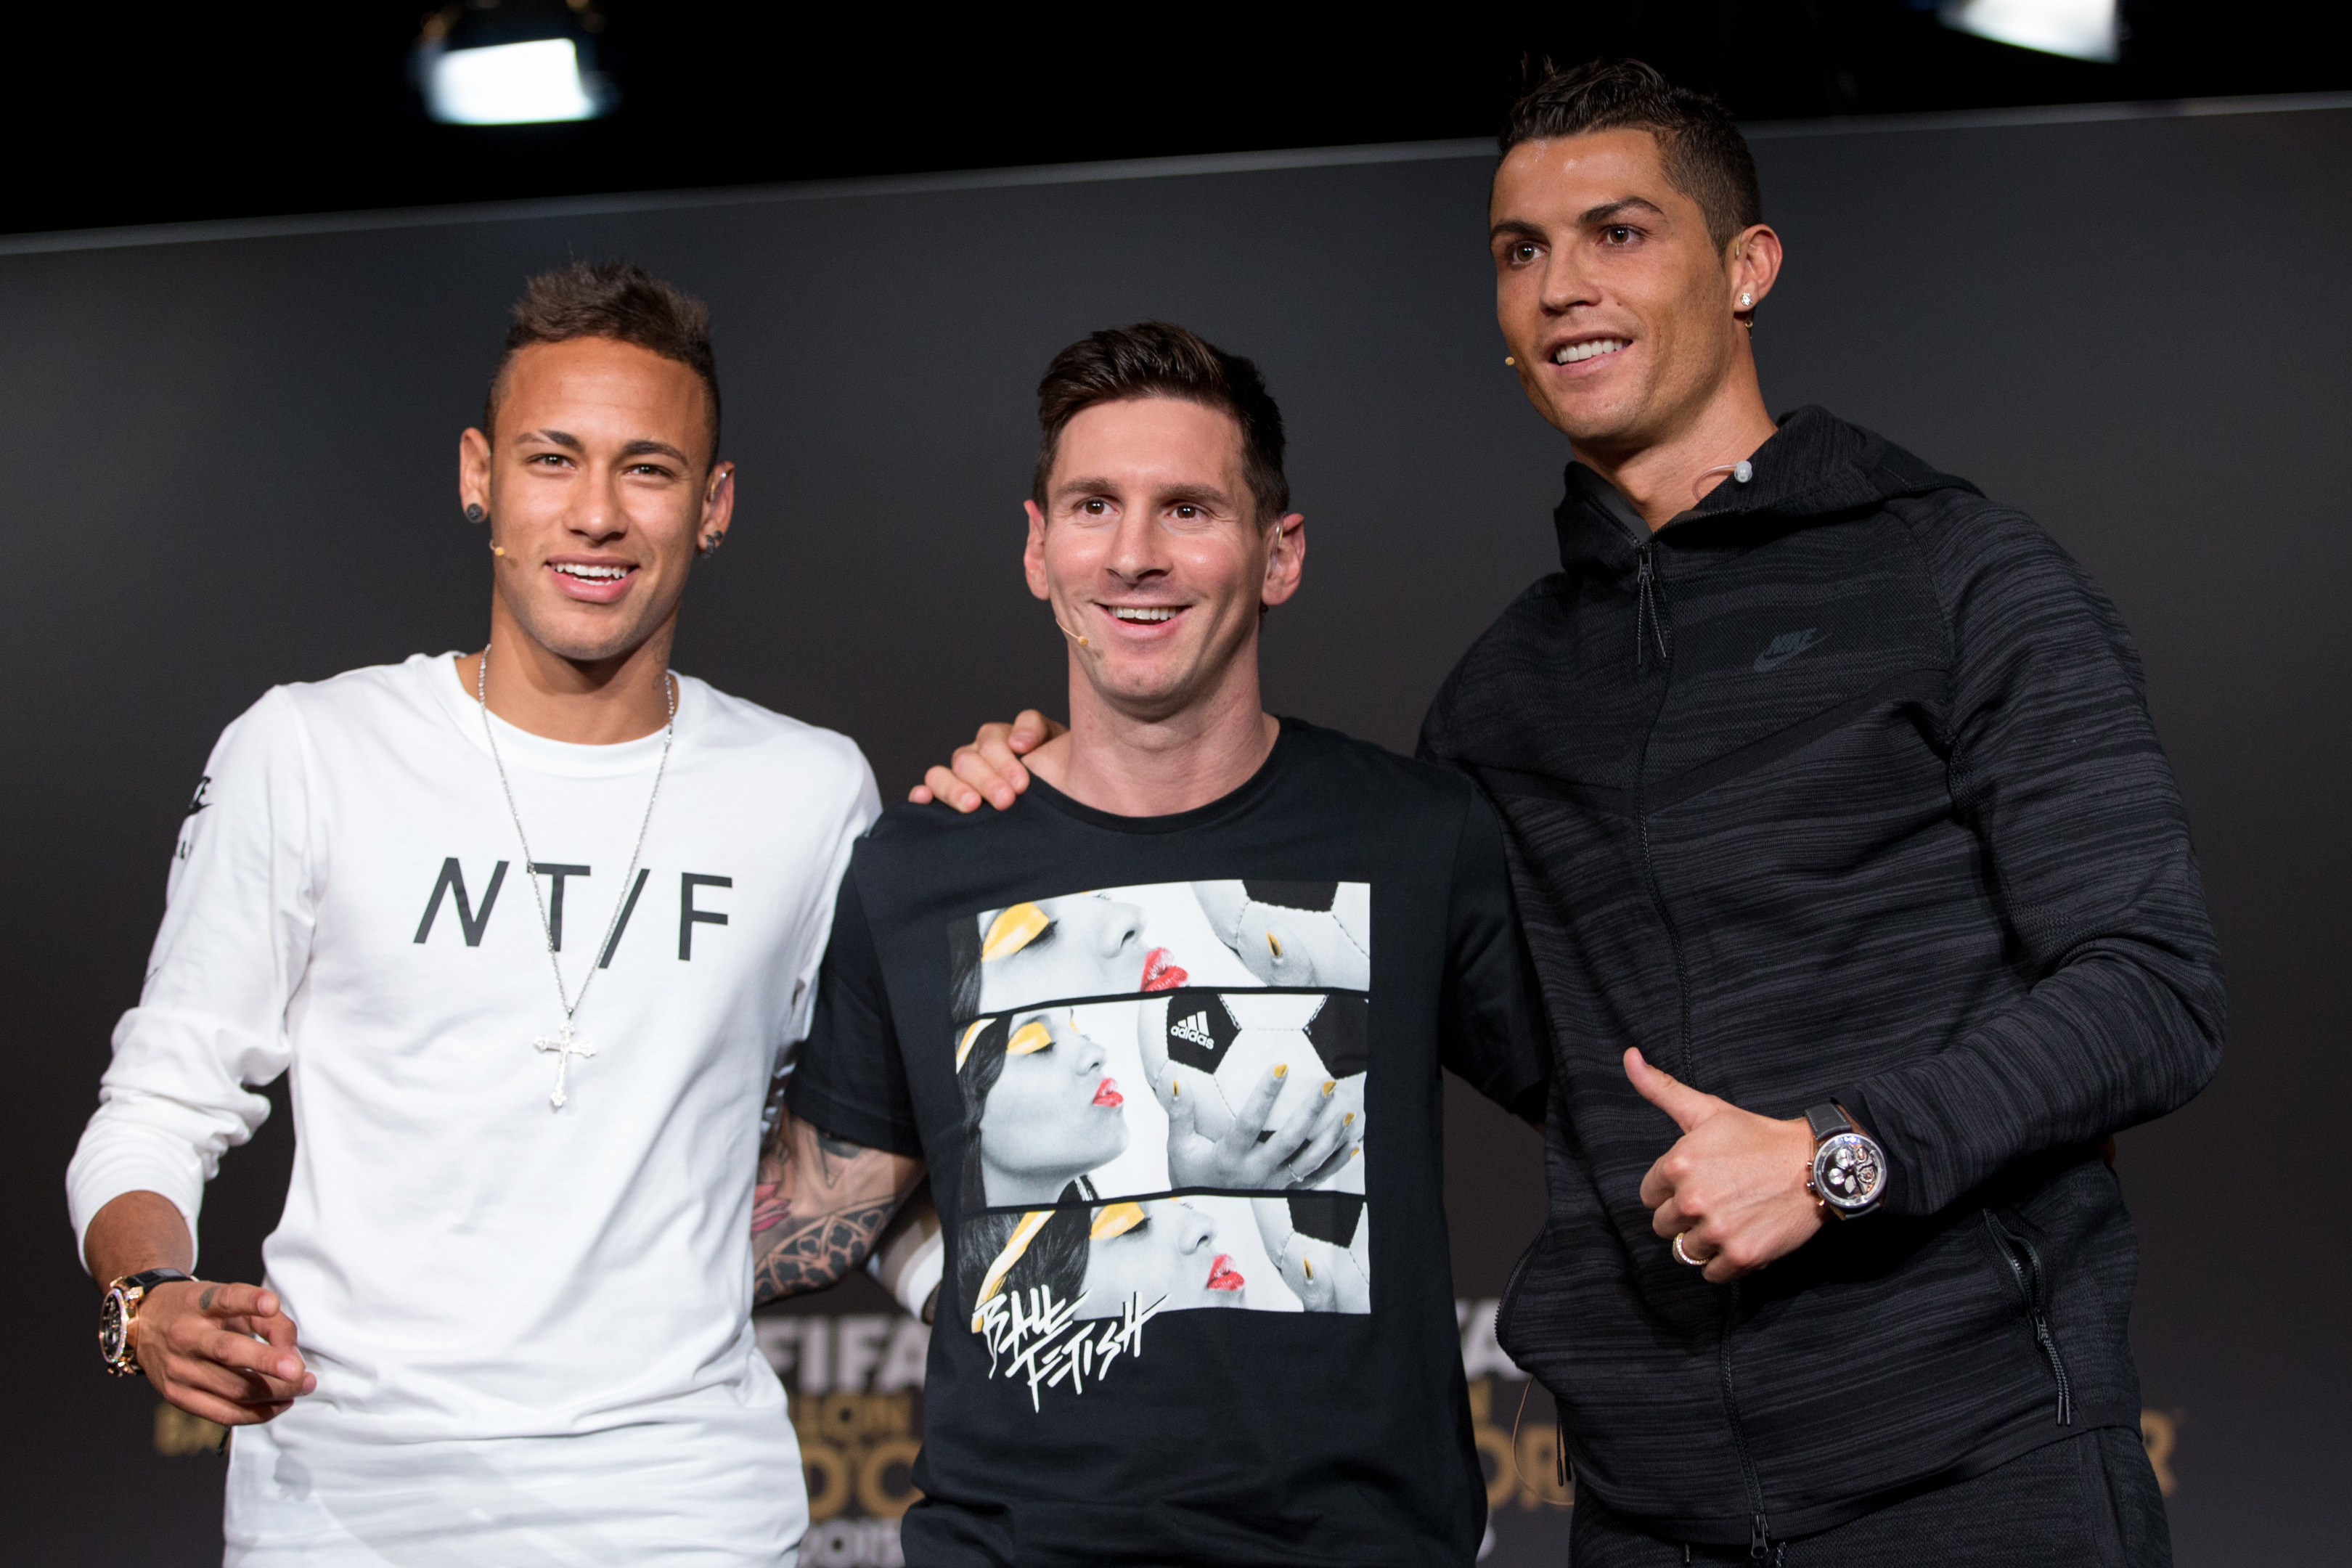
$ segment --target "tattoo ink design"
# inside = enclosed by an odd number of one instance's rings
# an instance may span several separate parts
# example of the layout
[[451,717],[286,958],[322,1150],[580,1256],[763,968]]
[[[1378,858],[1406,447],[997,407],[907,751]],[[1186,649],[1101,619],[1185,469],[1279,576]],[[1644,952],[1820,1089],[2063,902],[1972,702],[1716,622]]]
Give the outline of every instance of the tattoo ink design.
[[835,1283],[861,1264],[898,1205],[896,1197],[836,1213],[818,1213],[803,1218],[792,1215],[789,1202],[762,1233],[756,1222],[755,1303],[762,1304],[786,1296],[823,1289]]
[[208,1286],[200,1296],[198,1309],[200,1313],[209,1313],[220,1288],[217,1284]]
[[826,1288],[863,1263],[907,1194],[898,1184],[903,1178],[909,1188],[920,1174],[917,1163],[831,1135],[799,1121],[783,1111],[759,1163],[751,1227],[753,1239],[755,1304]]

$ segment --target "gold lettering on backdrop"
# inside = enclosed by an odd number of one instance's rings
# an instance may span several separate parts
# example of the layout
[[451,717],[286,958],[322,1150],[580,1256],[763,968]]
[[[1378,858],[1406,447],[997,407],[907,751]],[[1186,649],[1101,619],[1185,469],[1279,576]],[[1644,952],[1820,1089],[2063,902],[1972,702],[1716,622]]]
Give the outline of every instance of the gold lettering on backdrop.
[[2185,1421],[2185,1413],[2178,1410],[2165,1411],[2143,1408],[2140,1418],[2140,1433],[2162,1495],[2168,1498],[2175,1492],[2177,1482],[2171,1461],[2177,1440],[2179,1428]]
[[791,1412],[807,1474],[810,1521],[821,1522],[843,1512],[854,1500],[864,1516],[897,1520],[920,1494],[912,1485],[909,1472],[920,1444],[914,1429],[912,1396],[906,1393],[880,1394],[845,1393],[791,1397]]
[[153,1422],[153,1444],[157,1454],[173,1457],[218,1452],[226,1430],[218,1424],[184,1411],[166,1402],[159,1401]]
[[[1572,1507],[1573,1485],[1560,1485],[1558,1430],[1548,1417],[1532,1423],[1517,1418],[1525,1412],[1520,1397],[1528,1391],[1526,1384],[1505,1395],[1509,1426],[1495,1417],[1496,1377],[1481,1377],[1469,1383],[1474,1440],[1486,1478],[1489,1510],[1499,1510],[1515,1500],[1521,1510]],[[1511,1426],[1517,1426],[1516,1441]]]

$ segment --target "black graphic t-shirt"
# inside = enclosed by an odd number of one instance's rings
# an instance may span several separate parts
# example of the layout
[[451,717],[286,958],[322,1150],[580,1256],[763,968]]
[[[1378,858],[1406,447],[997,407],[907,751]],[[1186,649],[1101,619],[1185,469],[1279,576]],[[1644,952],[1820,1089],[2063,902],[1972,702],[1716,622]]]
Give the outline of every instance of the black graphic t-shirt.
[[1498,821],[1465,779],[1288,720],[1258,774],[1224,799],[1179,816],[1133,819],[1088,809],[1037,781],[1012,811],[961,816],[941,806],[891,808],[854,853],[790,1097],[796,1115],[839,1137],[925,1158],[950,1239],[926,1387],[926,1434],[904,1536],[909,1563],[1469,1563],[1483,1531],[1484,1479],[1471,1440],[1441,1189],[1442,1065],[1508,1106],[1537,1101],[1549,1068],[1514,929]]

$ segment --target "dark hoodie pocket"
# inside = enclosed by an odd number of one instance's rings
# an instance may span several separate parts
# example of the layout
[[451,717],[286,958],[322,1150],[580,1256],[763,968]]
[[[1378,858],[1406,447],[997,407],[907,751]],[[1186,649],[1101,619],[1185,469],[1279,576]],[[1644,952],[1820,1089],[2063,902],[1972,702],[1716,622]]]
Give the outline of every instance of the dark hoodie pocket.
[[2011,1279],[2021,1313],[2048,1364],[2055,1385],[2057,1423],[2064,1427],[2072,1425],[2073,1409],[2071,1387],[2063,1359],[2050,1325],[2050,1284],[2040,1249],[2028,1237],[2021,1221],[2012,1215],[2006,1220],[1990,1207],[1982,1211],[1982,1220],[1995,1247]]

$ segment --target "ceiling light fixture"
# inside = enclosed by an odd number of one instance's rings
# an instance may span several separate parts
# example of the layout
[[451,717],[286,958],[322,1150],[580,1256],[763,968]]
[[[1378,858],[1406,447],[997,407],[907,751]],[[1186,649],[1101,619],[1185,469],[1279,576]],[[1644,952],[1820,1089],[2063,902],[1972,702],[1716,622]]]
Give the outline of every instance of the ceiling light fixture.
[[549,0],[469,0],[469,4],[450,5],[428,17],[414,52],[415,71],[428,115],[436,121],[465,126],[576,121],[598,117],[612,108],[617,97],[595,68],[594,34],[602,29],[602,17],[585,4],[562,4]]
[[2115,63],[2120,58],[2120,30],[2116,0],[1946,0],[1938,7],[1938,18],[1948,26],[2003,44],[2098,63]]

